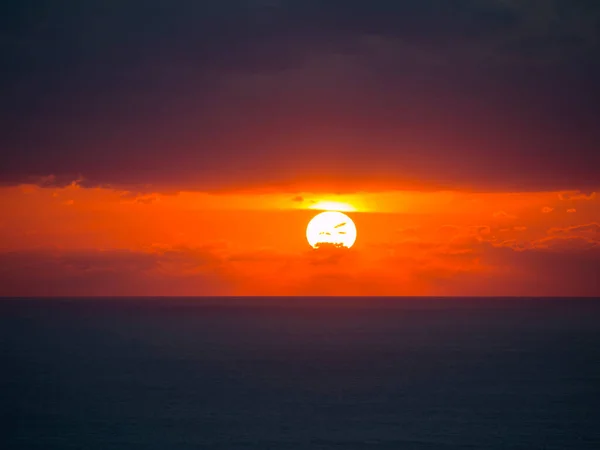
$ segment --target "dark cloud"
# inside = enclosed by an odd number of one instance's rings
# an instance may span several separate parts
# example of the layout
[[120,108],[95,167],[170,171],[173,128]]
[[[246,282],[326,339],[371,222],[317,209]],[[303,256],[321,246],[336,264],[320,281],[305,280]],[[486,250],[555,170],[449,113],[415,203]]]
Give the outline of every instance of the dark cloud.
[[516,1],[486,0],[385,0],[193,1],[125,0],[115,3],[27,0],[4,2],[0,8],[1,94],[0,120],[0,182],[11,183],[54,175],[44,183],[67,183],[81,176],[84,184],[153,186],[162,189],[211,189],[270,184],[280,188],[294,182],[333,183],[341,190],[383,186],[459,187],[478,189],[594,189],[598,187],[599,143],[600,65],[598,61],[600,3],[581,0]]
[[55,250],[27,251],[0,253],[0,296],[56,296],[67,295],[71,296],[158,295],[197,295],[226,294],[233,288],[233,282],[221,264],[221,259],[216,250],[208,247],[199,249],[181,248],[143,252],[124,250],[98,251],[94,250],[72,252]]
[[327,248],[294,254],[265,249],[236,253],[223,244],[201,247],[156,248],[150,251],[115,250],[107,251],[77,251],[47,250],[0,253],[0,296],[14,296],[207,295],[491,295],[542,296],[600,296],[597,268],[600,263],[600,244],[586,233],[597,233],[597,229],[586,226],[569,230],[567,234],[552,232],[546,237],[520,245],[516,243],[487,241],[467,230],[460,231],[456,238],[447,242],[411,241],[375,246],[366,250],[347,250]]
[[[520,296],[524,295],[537,296],[562,296],[566,297],[585,296],[596,297],[600,295],[600,283],[595,273],[597,267],[600,263],[600,247],[591,248],[587,247],[574,252],[572,247],[567,251],[559,251],[555,247],[552,252],[545,249],[534,249],[517,252],[509,248],[488,247],[485,252],[485,257],[488,262],[499,268],[503,276],[495,276],[491,274],[484,275],[477,279],[473,277],[470,281],[474,295],[482,295],[480,293],[497,291],[502,295]],[[455,283],[460,283],[462,277],[456,277]],[[464,292],[468,291],[468,287],[463,285]]]

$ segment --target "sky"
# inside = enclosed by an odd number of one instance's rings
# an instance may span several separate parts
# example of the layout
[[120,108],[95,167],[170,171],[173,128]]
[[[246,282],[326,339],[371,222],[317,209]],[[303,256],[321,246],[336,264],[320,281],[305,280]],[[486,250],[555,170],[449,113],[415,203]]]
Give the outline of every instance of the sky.
[[[74,1],[10,0],[0,4],[0,296],[162,295],[355,295],[600,296],[597,268],[600,264],[600,83],[600,3],[593,0],[341,0]],[[357,243],[348,251],[313,250],[306,241],[305,228],[323,201],[346,203],[358,230]]]

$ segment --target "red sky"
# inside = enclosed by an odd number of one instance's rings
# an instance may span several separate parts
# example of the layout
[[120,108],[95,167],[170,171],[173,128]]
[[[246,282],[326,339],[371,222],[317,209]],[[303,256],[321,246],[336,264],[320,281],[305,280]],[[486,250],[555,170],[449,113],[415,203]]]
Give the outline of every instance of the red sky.
[[[313,0],[184,2],[177,9],[157,0],[126,0],[110,5],[99,1],[79,2],[66,8],[34,0],[0,6],[5,69],[0,75],[0,295],[243,295],[280,294],[600,296],[598,277],[600,212],[600,141],[599,36],[600,4],[581,0],[528,2],[490,0],[318,1]],[[350,204],[359,235],[355,247],[344,253],[314,252],[305,241],[305,229],[317,201],[338,201]]]
[[[115,189],[83,188],[76,183],[64,188],[44,188],[30,184],[0,189],[0,198],[7,212],[0,223],[0,294],[5,295],[522,295],[592,296],[599,294],[597,269],[600,258],[600,204],[596,193],[565,192],[493,193],[398,191],[348,194],[270,193],[233,192],[214,194],[194,192],[137,195]],[[349,213],[358,228],[358,241],[349,251],[331,252],[312,250],[306,242],[305,227],[316,211],[310,207],[322,200],[344,201],[357,209]]]

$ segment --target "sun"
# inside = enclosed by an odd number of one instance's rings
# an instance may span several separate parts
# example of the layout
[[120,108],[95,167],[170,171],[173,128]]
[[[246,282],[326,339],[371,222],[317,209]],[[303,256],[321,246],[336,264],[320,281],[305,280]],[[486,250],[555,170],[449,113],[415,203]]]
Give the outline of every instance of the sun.
[[308,242],[313,248],[317,248],[323,244],[331,245],[349,248],[352,247],[355,242],[357,234],[356,226],[350,217],[343,213],[338,211],[326,211],[315,216],[309,223],[306,230],[306,235]]

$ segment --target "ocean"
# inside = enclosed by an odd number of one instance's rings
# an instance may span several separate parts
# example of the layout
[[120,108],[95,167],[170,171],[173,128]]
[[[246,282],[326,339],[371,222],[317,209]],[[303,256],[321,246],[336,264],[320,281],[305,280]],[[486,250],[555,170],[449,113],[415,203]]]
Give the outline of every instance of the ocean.
[[138,298],[0,299],[0,449],[99,449],[419,449],[600,449],[600,299],[434,298]]

